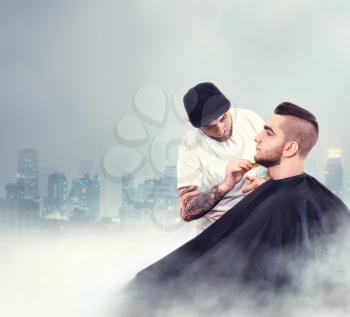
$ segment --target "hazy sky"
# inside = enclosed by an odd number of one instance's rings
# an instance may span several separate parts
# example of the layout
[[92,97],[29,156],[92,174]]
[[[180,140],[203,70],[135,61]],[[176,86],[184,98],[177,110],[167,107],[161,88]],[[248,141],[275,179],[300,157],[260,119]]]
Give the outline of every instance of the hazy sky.
[[[109,0],[89,1],[33,1],[0,0],[0,140],[1,156],[0,173],[0,194],[4,195],[3,187],[7,182],[15,180],[17,151],[30,146],[40,151],[40,166],[47,169],[54,168],[72,177],[76,177],[79,161],[83,159],[98,161],[109,147],[119,144],[114,131],[119,119],[127,115],[138,118],[133,111],[133,95],[145,86],[152,84],[156,95],[137,102],[144,112],[161,113],[161,88],[170,99],[175,91],[179,100],[184,90],[201,81],[212,81],[229,94],[236,105],[250,108],[266,119],[279,102],[289,100],[307,108],[316,114],[321,128],[320,140],[311,158],[312,163],[320,172],[324,169],[326,150],[331,147],[344,148],[343,159],[344,164],[349,154],[348,125],[350,92],[350,1],[277,1],[205,1],[201,0],[173,1],[113,1]],[[166,138],[170,125],[163,125],[161,129]],[[178,101],[175,105],[182,112],[182,104]],[[172,133],[179,127],[174,123]],[[125,137],[132,132],[126,130]]]

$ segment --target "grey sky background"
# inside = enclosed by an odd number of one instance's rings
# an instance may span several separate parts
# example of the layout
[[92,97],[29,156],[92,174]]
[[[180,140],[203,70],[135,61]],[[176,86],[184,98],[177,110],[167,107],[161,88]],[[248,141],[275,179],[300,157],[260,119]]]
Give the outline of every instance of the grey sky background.
[[[48,170],[53,169],[65,173],[69,178],[76,177],[80,160],[93,160],[98,162],[108,148],[118,143],[114,136],[115,124],[124,116],[140,117],[134,115],[132,97],[142,87],[150,84],[164,90],[169,99],[175,91],[178,100],[184,90],[199,82],[212,81],[228,94],[237,106],[250,108],[266,119],[279,102],[289,100],[307,108],[317,115],[321,129],[320,140],[308,162],[320,175],[325,167],[327,148],[338,147],[343,149],[343,161],[348,178],[349,174],[346,163],[349,155],[348,125],[350,93],[350,1],[279,1],[275,0],[259,1],[166,1],[162,0],[146,1],[38,1],[0,0],[0,147],[1,151],[0,174],[0,195],[4,196],[4,184],[15,180],[17,151],[28,146],[40,151],[40,166]],[[107,210],[117,207],[118,187],[103,179],[103,204]],[[162,106],[158,96],[145,97],[141,106],[144,113],[160,114]],[[176,131],[179,137],[189,126],[172,123],[161,127],[163,139]],[[133,137],[133,132],[124,128],[126,137]],[[182,111],[181,102],[176,102],[175,107]]]

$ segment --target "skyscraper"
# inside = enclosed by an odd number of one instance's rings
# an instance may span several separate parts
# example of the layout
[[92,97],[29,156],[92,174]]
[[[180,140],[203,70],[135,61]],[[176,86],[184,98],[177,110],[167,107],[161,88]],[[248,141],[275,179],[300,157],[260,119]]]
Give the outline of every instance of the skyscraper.
[[123,227],[130,229],[130,228],[135,229],[144,228],[146,224],[147,220],[147,213],[148,211],[146,207],[149,204],[145,195],[144,190],[140,190],[139,188],[135,188],[134,183],[134,179],[132,175],[122,177],[122,203],[119,212],[120,222]]
[[23,198],[24,194],[24,187],[21,185],[12,183],[8,183],[5,188],[6,192],[6,199],[9,200],[18,200]]
[[342,150],[340,149],[332,149],[328,150],[328,157],[325,175],[325,185],[334,193],[339,197],[342,198],[343,196],[343,169],[342,165],[341,156]]
[[66,212],[68,205],[67,207],[68,199],[68,187],[67,180],[64,174],[60,173],[54,173],[49,176],[48,181],[48,195],[47,199],[49,208],[55,210],[62,212]]
[[37,151],[32,149],[25,149],[18,152],[17,161],[17,184],[23,187],[23,196],[21,198],[34,200],[39,194],[39,176],[38,174],[39,156]]
[[122,180],[122,204],[119,210],[120,220],[122,226],[128,228],[137,229],[141,228],[145,229],[151,223],[162,230],[170,231],[179,228],[183,223],[178,210],[178,201],[176,171],[176,166],[166,166],[163,175],[156,179],[147,179],[137,187],[135,187],[132,176],[124,176]]
[[95,217],[99,216],[100,202],[100,185],[99,176],[95,175],[91,178],[89,174],[85,174],[83,178],[73,180],[70,195],[71,208],[73,209],[77,208],[86,212],[87,215]]
[[95,175],[93,175],[89,182],[90,193],[88,201],[89,201],[90,213],[99,216],[100,206],[100,181],[99,176]]

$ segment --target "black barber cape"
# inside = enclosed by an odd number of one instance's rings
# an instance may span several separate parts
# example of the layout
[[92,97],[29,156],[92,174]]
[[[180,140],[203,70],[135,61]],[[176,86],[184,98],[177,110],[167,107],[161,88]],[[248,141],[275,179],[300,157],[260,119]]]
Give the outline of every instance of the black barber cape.
[[278,180],[268,180],[228,211],[217,221],[197,236],[160,260],[139,272],[129,284],[126,290],[133,302],[146,307],[156,307],[173,304],[175,300],[182,302],[190,301],[195,296],[201,296],[202,291],[204,302],[224,289],[228,295],[232,286],[242,290],[248,287],[260,292],[264,290],[274,291],[279,290],[290,283],[290,277],[287,271],[285,259],[289,256],[293,258],[312,252],[314,240],[323,246],[344,223],[349,223],[349,212],[344,203],[329,190],[314,178],[304,173],[300,175]]

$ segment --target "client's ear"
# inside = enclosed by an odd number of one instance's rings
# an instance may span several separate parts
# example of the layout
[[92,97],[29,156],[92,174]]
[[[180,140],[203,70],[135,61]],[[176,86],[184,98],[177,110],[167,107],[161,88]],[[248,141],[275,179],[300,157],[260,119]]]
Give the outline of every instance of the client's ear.
[[297,154],[298,150],[299,150],[299,146],[297,142],[293,141],[289,142],[287,142],[285,146],[283,151],[283,155],[286,157],[291,157]]

